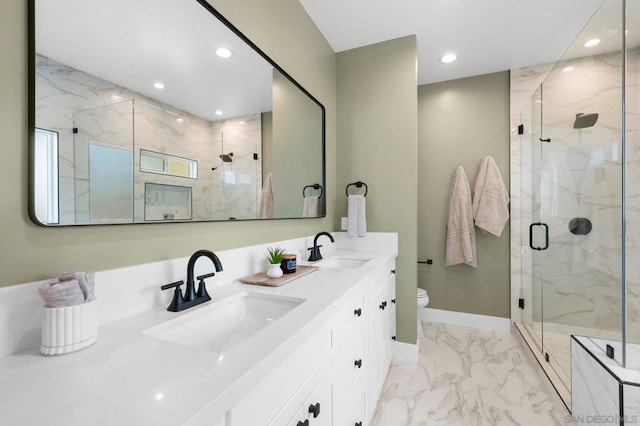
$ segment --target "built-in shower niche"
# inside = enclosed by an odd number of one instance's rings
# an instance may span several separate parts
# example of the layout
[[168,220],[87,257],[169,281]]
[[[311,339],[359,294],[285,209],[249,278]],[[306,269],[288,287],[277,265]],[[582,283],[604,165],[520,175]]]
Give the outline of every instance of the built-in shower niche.
[[192,219],[192,187],[147,183],[145,185],[145,201],[144,205],[145,215],[145,221],[187,221]]

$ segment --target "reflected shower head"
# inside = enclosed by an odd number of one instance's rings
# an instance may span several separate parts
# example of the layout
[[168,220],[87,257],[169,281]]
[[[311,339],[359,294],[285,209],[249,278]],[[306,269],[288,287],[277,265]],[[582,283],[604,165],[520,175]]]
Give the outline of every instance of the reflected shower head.
[[224,162],[231,162],[233,161],[231,157],[233,157],[233,152],[231,152],[227,154],[222,154],[219,156],[222,160]]
[[579,129],[586,128],[594,126],[598,119],[599,115],[598,113],[589,113],[591,114],[577,113],[573,126],[574,129]]

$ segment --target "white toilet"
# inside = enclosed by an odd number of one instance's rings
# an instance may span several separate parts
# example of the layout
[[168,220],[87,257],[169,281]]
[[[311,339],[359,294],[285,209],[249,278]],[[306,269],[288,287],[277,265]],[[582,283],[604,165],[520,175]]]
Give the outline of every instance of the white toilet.
[[419,338],[424,337],[424,333],[422,328],[420,316],[420,309],[424,308],[428,305],[429,301],[429,297],[427,291],[421,288],[417,288],[417,306],[418,310],[417,315],[417,337]]

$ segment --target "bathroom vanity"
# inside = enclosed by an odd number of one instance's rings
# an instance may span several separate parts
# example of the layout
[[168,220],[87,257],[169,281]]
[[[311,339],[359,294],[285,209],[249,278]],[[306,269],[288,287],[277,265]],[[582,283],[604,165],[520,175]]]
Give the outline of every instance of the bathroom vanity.
[[[160,291],[160,285],[185,278],[186,258],[96,273],[97,296],[100,304],[98,342],[87,349],[61,356],[45,357],[39,354],[36,341],[32,347],[0,358],[0,406],[5,424],[94,425],[132,424],[241,426],[246,425],[368,425],[390,364],[395,337],[395,259],[397,255],[397,234],[371,233],[365,238],[349,238],[343,233],[335,233],[336,243],[323,245],[323,260],[314,263],[320,269],[278,288],[242,284],[237,279],[266,267],[263,254],[267,246],[278,245],[297,255],[300,263],[313,237],[217,252],[224,269],[206,283],[213,301],[177,313],[166,311],[171,295]],[[34,304],[39,304],[35,290],[38,283],[20,285],[21,299],[30,291]],[[197,275],[209,272],[213,265],[203,260],[194,266]],[[5,308],[9,290],[0,289],[0,307]],[[22,336],[33,340],[33,330],[23,329]]]

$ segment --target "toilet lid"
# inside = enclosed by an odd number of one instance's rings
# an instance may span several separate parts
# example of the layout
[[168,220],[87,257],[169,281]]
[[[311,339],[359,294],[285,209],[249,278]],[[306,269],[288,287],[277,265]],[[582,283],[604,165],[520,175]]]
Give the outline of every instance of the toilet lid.
[[427,293],[426,290],[421,288],[417,288],[417,294],[418,298],[423,298],[427,297]]

